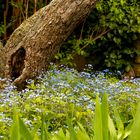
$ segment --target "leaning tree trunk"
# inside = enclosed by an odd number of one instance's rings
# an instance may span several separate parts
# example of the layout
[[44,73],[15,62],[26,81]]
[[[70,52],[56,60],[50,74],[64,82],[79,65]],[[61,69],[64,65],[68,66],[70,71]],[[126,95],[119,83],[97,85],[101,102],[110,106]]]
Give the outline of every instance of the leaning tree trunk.
[[51,3],[37,12],[32,16],[21,24],[13,33],[9,39],[2,52],[4,54],[3,57],[3,67],[5,67],[4,71],[5,73],[5,77],[10,78],[14,78],[13,84],[18,85],[22,84],[26,80],[34,77],[42,71],[42,70],[47,68],[50,61],[54,56],[57,52],[62,43],[63,43],[72,32],[77,25],[86,18],[94,6],[97,0],[53,0]]

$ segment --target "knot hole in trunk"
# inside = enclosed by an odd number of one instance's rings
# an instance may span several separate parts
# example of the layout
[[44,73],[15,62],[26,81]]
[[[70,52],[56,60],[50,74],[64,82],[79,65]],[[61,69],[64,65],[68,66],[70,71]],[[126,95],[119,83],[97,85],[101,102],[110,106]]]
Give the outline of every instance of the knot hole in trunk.
[[26,54],[26,52],[24,48],[22,47],[20,48],[12,55],[11,60],[11,67],[12,65],[11,70],[11,78],[14,80],[19,77],[22,73],[23,70],[25,66],[24,62]]

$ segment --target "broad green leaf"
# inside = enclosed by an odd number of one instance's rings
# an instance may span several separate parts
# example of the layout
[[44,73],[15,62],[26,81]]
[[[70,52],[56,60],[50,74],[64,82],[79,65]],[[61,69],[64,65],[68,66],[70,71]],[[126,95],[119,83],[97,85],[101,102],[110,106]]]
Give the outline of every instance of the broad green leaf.
[[48,124],[48,121],[46,125],[45,120],[45,116],[46,115],[42,114],[42,118],[41,129],[41,140],[50,140],[48,139],[52,136],[51,135],[48,131],[49,122]]
[[21,119],[19,117],[19,121],[20,133],[20,137],[21,135],[20,140],[33,140],[33,139],[27,127]]
[[100,103],[99,98],[97,95],[96,100],[95,114],[94,121],[94,139],[97,140],[103,140],[102,125],[102,116]]
[[77,133],[77,140],[83,140],[81,139],[86,140],[90,140],[89,136],[85,133],[84,132],[79,130]]
[[70,135],[70,140],[77,140],[76,135],[76,133],[73,127],[73,124],[71,119],[67,118],[67,122],[68,128]]
[[37,132],[38,132],[39,128],[40,128],[40,124],[36,124],[36,125],[33,129],[32,131],[31,129],[31,135],[32,135],[34,140],[40,140],[40,138]]
[[124,126],[122,121],[119,115],[119,114],[115,108],[114,114],[115,116],[115,118],[117,129],[118,130],[117,133],[118,140],[121,140],[124,136]]
[[14,111],[13,122],[13,123],[11,127],[10,134],[10,140],[20,140],[20,131],[19,122],[19,118],[16,111],[15,113]]
[[131,120],[130,124],[129,124],[126,126],[123,139],[127,138],[131,133],[132,131],[132,124],[133,124]]
[[108,124],[110,135],[110,139],[108,140],[117,140],[117,136],[115,126],[112,119],[111,120],[110,116],[108,116]]
[[102,126],[103,132],[103,140],[108,140],[108,103],[107,98],[108,100],[107,96],[109,95],[105,94],[103,96],[101,108],[102,110],[102,124],[103,128]]
[[66,138],[64,133],[62,129],[62,127],[57,134],[56,133],[52,140],[66,140]]
[[66,140],[70,140],[70,134],[68,130],[66,130]]
[[140,138],[140,103],[139,103],[136,113],[135,118],[134,116],[134,121],[132,127],[132,131],[130,135],[129,140],[139,140]]
[[83,127],[80,123],[78,123],[79,129],[77,133],[77,139],[79,140],[83,139],[86,140],[90,140],[90,139],[87,133]]
[[16,111],[14,113],[14,119],[13,124],[11,128],[10,140],[33,140],[33,139],[28,129],[27,130],[27,126],[25,126],[24,122],[20,119]]

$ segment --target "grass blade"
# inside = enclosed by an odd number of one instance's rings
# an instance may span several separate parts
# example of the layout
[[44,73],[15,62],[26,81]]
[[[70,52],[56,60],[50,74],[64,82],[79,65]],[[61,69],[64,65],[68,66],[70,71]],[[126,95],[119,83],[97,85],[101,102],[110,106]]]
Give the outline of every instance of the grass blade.
[[45,122],[45,118],[43,114],[42,113],[42,117],[41,130],[41,140],[46,140],[44,139],[48,140],[47,139],[45,136],[45,125],[44,127]]
[[20,134],[20,137],[21,135],[20,139],[25,140],[33,140],[33,139],[27,127],[21,119],[19,118]]
[[56,135],[55,133],[55,136],[51,139],[54,140],[66,140],[66,137],[62,129],[62,127]]
[[115,126],[112,119],[111,120],[110,116],[108,116],[108,126],[109,130],[110,134],[109,132],[110,136],[110,139],[108,140],[117,140],[117,136]]
[[124,136],[123,139],[127,138],[131,133],[132,131],[132,123],[133,125],[132,120],[125,128]]
[[68,130],[66,130],[66,140],[70,140],[70,134]]
[[104,140],[108,140],[108,100],[107,102],[108,97],[107,96],[109,95],[105,94],[104,93],[102,100],[101,110],[102,112],[102,124],[103,128],[102,126],[103,132],[103,138]]
[[79,127],[79,129],[77,133],[77,139],[79,140],[83,139],[86,140],[90,140],[90,139],[86,131],[81,124],[77,122],[77,123]]
[[13,123],[10,130],[10,140],[20,140],[20,133],[19,122],[19,118],[16,112],[14,110]]
[[14,115],[13,122],[10,133],[10,140],[22,140],[20,139],[25,140],[33,140],[33,139],[29,131],[23,122],[19,117],[16,111],[14,111]]
[[70,140],[77,140],[76,133],[73,127],[73,125],[72,120],[67,117],[67,121],[66,119],[68,127],[68,128],[70,135]]
[[128,140],[139,140],[140,138],[140,102],[137,108],[136,114],[134,118],[134,121],[132,127],[132,131],[130,135]]
[[115,108],[114,114],[117,128],[117,131],[118,129],[117,134],[118,140],[120,140],[124,137],[125,131],[124,130],[124,126],[122,121],[117,110]]
[[97,95],[96,100],[95,114],[94,121],[94,140],[103,140],[102,125],[102,117],[101,108],[99,100],[99,98]]

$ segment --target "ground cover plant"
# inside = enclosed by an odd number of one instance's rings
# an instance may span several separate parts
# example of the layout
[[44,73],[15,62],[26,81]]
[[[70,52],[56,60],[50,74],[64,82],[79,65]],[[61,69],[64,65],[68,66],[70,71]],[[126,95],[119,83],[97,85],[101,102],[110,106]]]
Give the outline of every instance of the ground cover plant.
[[128,126],[127,125],[134,116],[136,108],[137,103],[139,99],[140,87],[139,79],[129,80],[131,81],[120,80],[114,77],[112,73],[111,73],[106,70],[102,72],[90,73],[86,71],[78,73],[76,70],[72,69],[66,67],[62,68],[52,65],[50,69],[46,72],[42,73],[35,81],[31,80],[28,81],[29,85],[24,91],[18,91],[10,84],[10,80],[5,86],[5,90],[1,91],[0,98],[0,139],[4,139],[8,138],[10,130],[9,130],[11,125],[13,121],[14,108],[15,108],[20,117],[26,125],[31,132],[31,134],[36,130],[39,134],[41,130],[42,118],[42,114],[45,114],[44,121],[48,126],[48,132],[57,132],[60,128],[64,129],[67,128],[66,119],[68,116],[72,120],[75,126],[77,121],[84,127],[89,136],[92,135],[92,124],[88,122],[92,121],[95,111],[95,106],[96,94],[101,98],[104,93],[108,93],[109,107],[109,111],[112,118],[114,119],[114,113],[113,109],[114,107],[118,110],[121,119],[124,126]]
[[15,112],[14,117],[14,122],[13,122],[9,136],[10,136],[10,140],[22,140],[20,139],[29,140],[39,139],[44,140],[78,140],[82,139],[87,140],[111,140],[109,139],[118,140],[128,139],[131,140],[139,140],[140,132],[139,134],[140,124],[140,118],[139,120],[140,114],[140,102],[136,113],[136,114],[132,122],[130,122],[128,126],[124,128],[124,124],[123,124],[119,115],[115,109],[114,117],[115,115],[116,129],[112,119],[110,118],[108,110],[108,101],[107,94],[103,94],[102,102],[100,105],[100,101],[98,95],[96,97],[96,101],[95,114],[91,122],[89,123],[93,123],[92,131],[92,135],[90,137],[89,135],[84,128],[79,122],[75,123],[78,125],[75,127],[73,126],[73,122],[72,120],[68,118],[66,119],[67,125],[69,127],[65,128],[65,132],[61,127],[58,132],[49,133],[44,120],[44,116],[42,116],[41,130],[40,135],[35,130],[33,134],[32,135],[24,123],[19,117],[17,113],[18,112]]

